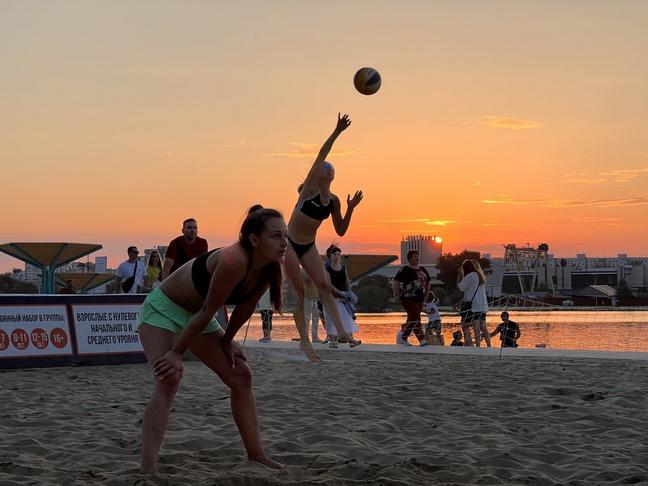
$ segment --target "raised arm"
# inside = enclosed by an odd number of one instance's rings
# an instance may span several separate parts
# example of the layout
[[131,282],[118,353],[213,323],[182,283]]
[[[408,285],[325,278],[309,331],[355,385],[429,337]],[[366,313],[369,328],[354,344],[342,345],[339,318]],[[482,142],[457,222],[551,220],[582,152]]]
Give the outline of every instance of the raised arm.
[[332,212],[332,219],[336,233],[340,236],[344,236],[349,227],[352,215],[355,208],[361,201],[363,199],[363,195],[362,191],[356,191],[352,199],[350,195],[347,196],[347,209],[343,218],[341,214],[341,204],[338,198],[334,196],[334,208]]
[[347,114],[343,115],[341,118],[339,113],[336,126],[333,132],[324,143],[321,148],[316,159],[313,164],[304,182],[304,187],[310,186],[314,185],[326,159],[332,148],[334,143],[340,134],[350,126],[351,122]]
[[[463,272],[463,268],[460,268],[457,273],[457,285],[459,288],[459,285],[462,281],[464,277]],[[459,289],[462,290],[464,289]]]

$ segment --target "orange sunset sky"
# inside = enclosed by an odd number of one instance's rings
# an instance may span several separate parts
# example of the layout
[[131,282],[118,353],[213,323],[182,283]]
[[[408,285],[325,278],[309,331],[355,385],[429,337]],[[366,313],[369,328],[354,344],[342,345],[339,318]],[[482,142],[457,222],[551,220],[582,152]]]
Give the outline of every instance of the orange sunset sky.
[[[102,244],[112,268],[125,258],[126,246],[152,247],[178,236],[182,219],[193,216],[212,247],[233,241],[246,208],[257,202],[289,213],[314,155],[334,127],[338,111],[349,113],[354,123],[340,138],[329,158],[338,172],[332,188],[342,199],[357,188],[366,194],[345,237],[337,240],[346,252],[397,253],[402,234],[441,235],[445,252],[474,249],[500,256],[503,243],[548,243],[553,254],[567,257],[583,251],[591,256],[648,255],[648,39],[648,1],[326,1],[229,2],[211,1],[5,1],[0,2],[0,158],[1,170],[0,241],[75,241]],[[361,66],[373,66],[383,75],[383,87],[375,96],[362,96],[353,89],[352,75]],[[317,238],[321,250],[335,238],[328,220]],[[0,271],[23,265],[15,259],[0,256]]]

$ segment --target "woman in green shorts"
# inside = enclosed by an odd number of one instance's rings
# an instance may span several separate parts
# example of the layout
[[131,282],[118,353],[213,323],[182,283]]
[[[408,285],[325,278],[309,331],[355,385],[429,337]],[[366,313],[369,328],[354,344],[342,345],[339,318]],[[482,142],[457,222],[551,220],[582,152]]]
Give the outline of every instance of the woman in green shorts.
[[[155,472],[159,452],[167,426],[171,406],[183,374],[182,356],[189,349],[214,372],[230,389],[232,415],[241,435],[249,459],[279,469],[280,464],[266,457],[262,447],[254,393],[251,384],[251,372],[242,348],[232,340],[239,329],[251,317],[261,296],[269,287],[271,301],[276,311],[281,309],[282,262],[287,248],[287,231],[284,219],[278,211],[257,205],[251,208],[241,228],[239,241],[229,246],[206,253],[184,264],[147,297],[142,308],[141,323],[138,330],[145,353],[154,372],[155,388],[144,414],[142,430],[142,452],[141,473]],[[226,304],[235,306],[225,332],[213,317],[217,310]]]

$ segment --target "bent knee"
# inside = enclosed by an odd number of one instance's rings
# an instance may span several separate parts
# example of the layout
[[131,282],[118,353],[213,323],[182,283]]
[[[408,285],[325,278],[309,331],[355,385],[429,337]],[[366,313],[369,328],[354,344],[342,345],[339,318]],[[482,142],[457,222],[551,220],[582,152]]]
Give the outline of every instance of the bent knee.
[[178,390],[182,377],[182,371],[169,377],[167,377],[163,380],[156,376],[155,378],[156,384],[156,388],[166,396],[173,398]]
[[252,384],[252,373],[250,368],[248,364],[243,360],[237,357],[236,358],[235,367],[231,370],[232,372],[228,384],[232,389],[237,388],[251,388]]

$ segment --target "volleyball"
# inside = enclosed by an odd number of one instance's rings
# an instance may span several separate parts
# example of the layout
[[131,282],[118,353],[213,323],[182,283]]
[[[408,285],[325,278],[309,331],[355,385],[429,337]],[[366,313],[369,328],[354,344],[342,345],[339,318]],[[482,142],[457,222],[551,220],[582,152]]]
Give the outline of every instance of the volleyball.
[[356,72],[354,76],[354,86],[362,95],[371,95],[376,93],[381,88],[381,77],[377,70],[369,67],[363,67]]

